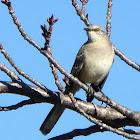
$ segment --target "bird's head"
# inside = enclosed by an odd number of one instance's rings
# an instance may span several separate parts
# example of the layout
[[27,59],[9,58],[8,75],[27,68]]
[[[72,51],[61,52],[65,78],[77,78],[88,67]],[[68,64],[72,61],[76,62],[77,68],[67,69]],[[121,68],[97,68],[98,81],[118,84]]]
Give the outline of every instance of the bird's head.
[[102,39],[106,34],[103,28],[104,27],[102,27],[98,25],[92,25],[88,26],[88,28],[84,28],[84,30],[87,32],[88,38],[90,41],[95,41],[99,39]]

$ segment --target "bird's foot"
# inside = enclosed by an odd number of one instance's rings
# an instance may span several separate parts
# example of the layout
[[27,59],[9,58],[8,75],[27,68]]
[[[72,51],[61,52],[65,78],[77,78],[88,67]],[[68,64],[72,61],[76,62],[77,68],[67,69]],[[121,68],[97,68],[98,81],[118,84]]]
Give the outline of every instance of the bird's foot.
[[91,102],[94,98],[94,91],[92,87],[90,86],[89,85],[88,92],[86,93],[87,95],[87,99],[86,97],[87,102]]

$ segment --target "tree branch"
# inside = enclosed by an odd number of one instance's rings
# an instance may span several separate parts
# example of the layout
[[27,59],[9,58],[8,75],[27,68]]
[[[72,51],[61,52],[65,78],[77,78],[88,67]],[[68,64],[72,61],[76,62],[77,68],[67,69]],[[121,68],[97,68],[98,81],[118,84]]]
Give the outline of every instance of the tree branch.
[[108,4],[107,13],[107,21],[106,28],[107,34],[110,38],[111,34],[111,15],[112,17],[111,12],[112,4],[112,0],[109,0]]
[[48,140],[61,140],[68,139],[72,139],[77,136],[86,136],[94,133],[101,132],[107,131],[105,129],[100,127],[101,126],[96,125],[92,126],[91,126],[85,129],[76,129],[68,133],[55,137],[54,137]]
[[108,131],[110,131],[119,135],[123,135],[122,136],[127,138],[130,139],[140,139],[140,138],[135,136],[131,134],[129,134],[124,131],[122,131],[116,128],[114,128],[102,122],[100,121],[102,120],[99,120],[95,118],[94,118],[91,116],[85,113],[84,110],[83,110],[80,108],[79,107],[75,98],[74,98],[72,93],[69,93],[69,95],[73,104],[77,111],[78,112],[81,114],[91,122],[97,125],[98,125]]
[[137,64],[128,58],[114,46],[115,54],[122,60],[127,64],[136,70],[140,72],[140,65]]
[[[55,104],[60,103],[66,107],[79,113],[80,113],[75,107],[72,102],[68,95],[64,95],[59,93],[55,93],[56,96],[57,94],[56,98],[52,97],[48,94],[39,88],[33,86],[29,86],[31,90],[22,87],[18,83],[2,82],[0,84],[0,93],[4,93],[8,92],[12,93],[26,96],[31,98],[31,100],[35,103],[46,102]],[[102,120],[102,122],[99,121],[99,124],[103,124],[110,125],[109,126],[119,128],[119,127],[130,126],[139,126],[139,124],[138,123],[133,121],[122,115],[114,109],[105,107],[101,107],[96,104],[94,104],[82,101],[82,100],[77,99],[77,103],[78,107],[82,110],[87,114],[99,120]],[[132,138],[131,135],[127,136],[126,133],[124,136],[128,138]],[[135,112],[140,119],[140,114],[139,112]],[[117,130],[114,128],[113,128],[115,132]],[[118,134],[121,134],[120,130]],[[105,127],[104,125],[102,126]],[[135,139],[137,139],[136,137]]]
[[[43,50],[47,52],[50,56],[52,56],[50,44],[48,43],[50,43],[52,31],[54,23],[55,23],[59,20],[57,19],[54,20],[53,15],[48,19],[47,20],[48,24],[49,22],[49,28],[48,30],[46,26],[45,23],[43,27],[41,24],[41,30],[42,28],[43,32],[42,34],[45,39],[44,47]],[[51,63],[50,62],[50,66],[52,70],[52,73],[54,77],[56,86],[58,87],[58,91],[59,90],[62,92],[65,90],[61,84],[57,73],[57,68]]]
[[[58,136],[48,139],[51,140],[57,140],[68,139],[72,139],[77,136],[86,136],[94,133],[108,131],[106,129],[101,127],[98,125],[93,125],[95,126],[91,126],[87,128],[83,129],[76,129],[68,133]],[[127,129],[129,130],[125,129],[121,128],[121,130],[119,127],[119,130],[126,132],[130,134],[132,134],[139,135],[140,133],[140,131],[139,130],[135,130]]]
[[[11,82],[2,82],[1,80],[0,85],[0,93],[11,93],[21,95],[28,97],[34,101],[36,103],[44,102],[53,104],[57,104],[59,103],[63,105],[67,108],[75,111],[79,113],[73,104],[69,96],[58,92],[55,92],[55,98],[51,96],[43,90],[37,87],[32,86],[28,85],[31,88],[22,87],[20,84]],[[94,103],[94,104],[80,100],[77,98],[76,97],[77,103],[80,109],[84,110],[85,113],[94,117],[109,125],[113,127],[123,127],[127,125],[130,126],[137,126],[140,125],[136,122],[135,122],[124,116],[115,110],[111,108],[106,107],[102,107]],[[136,113],[139,117],[140,120],[140,112],[133,112]]]
[[[23,71],[20,69],[18,67],[14,62],[10,56],[4,49],[1,43],[0,44],[0,48],[1,52],[5,57],[11,65],[13,67],[14,67],[17,72],[32,83],[39,87],[50,94],[52,95],[50,96],[56,96],[52,93],[54,92],[49,92],[49,90],[44,86],[34,79],[32,78]],[[22,82],[22,87],[23,85],[23,83],[25,87],[26,85],[26,84],[21,81],[23,80],[19,80],[21,79],[15,74],[16,73],[12,71],[5,66],[1,64],[0,65],[0,69],[6,73],[12,80],[12,81],[15,80],[21,82]]]
[[80,9],[76,1],[77,0],[70,0],[72,1],[72,5],[73,5],[77,13],[77,14],[80,18],[85,24],[87,26],[91,25],[91,24],[88,19],[87,17],[89,16],[85,16],[85,4],[89,1],[87,0],[88,1],[82,0],[81,0],[82,4],[82,10],[80,10]]
[[15,110],[26,105],[31,105],[36,103],[31,99],[27,99],[29,100],[25,100],[15,105],[13,105],[6,107],[0,107],[0,111],[8,111]]
[[119,128],[120,130],[126,132],[130,134],[140,135],[140,130],[136,130],[132,129],[134,130],[130,129]]
[[4,65],[0,63],[0,70],[2,71],[10,77],[12,81],[15,81],[13,82],[17,81],[21,82],[21,80],[18,76],[18,74],[17,76],[15,72],[11,70],[7,67]]

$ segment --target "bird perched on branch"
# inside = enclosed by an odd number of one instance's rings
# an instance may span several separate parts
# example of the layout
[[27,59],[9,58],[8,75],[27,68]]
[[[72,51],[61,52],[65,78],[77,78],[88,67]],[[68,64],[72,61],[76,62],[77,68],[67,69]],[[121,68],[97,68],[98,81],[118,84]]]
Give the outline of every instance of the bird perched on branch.
[[[97,92],[101,91],[109,73],[111,67],[113,63],[114,57],[114,51],[112,43],[111,43],[109,38],[102,27],[98,25],[91,25],[87,28],[83,29],[86,30],[88,36],[88,40],[80,49],[76,57],[74,64],[72,68],[71,73],[74,77],[77,77],[81,82],[86,83],[90,83],[93,88],[95,92]],[[59,104],[60,105],[54,105],[54,106],[44,121],[40,129],[43,134],[45,135],[49,133],[52,129],[64,111],[65,107]],[[70,92],[74,94],[81,88],[76,84],[76,83],[71,80],[69,80],[69,85],[67,85],[64,94],[68,94]],[[88,102],[92,101],[93,97],[91,94],[87,94],[87,100]]]

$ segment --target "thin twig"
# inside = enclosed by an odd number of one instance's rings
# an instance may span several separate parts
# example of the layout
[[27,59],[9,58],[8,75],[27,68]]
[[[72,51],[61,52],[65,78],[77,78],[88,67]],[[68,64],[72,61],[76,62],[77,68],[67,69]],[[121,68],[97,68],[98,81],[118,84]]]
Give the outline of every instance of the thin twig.
[[9,69],[9,68],[4,65],[0,63],[0,70],[4,72],[10,77],[13,82],[20,81],[21,83],[21,79],[17,76],[19,75],[15,75],[17,74],[13,71]]
[[29,43],[35,47],[36,49],[41,50],[41,47],[33,40],[32,40],[24,30],[21,25],[19,21],[18,20],[18,19],[15,15],[14,11],[11,4],[10,0],[6,0],[4,1],[0,1],[7,6],[9,11],[9,13],[11,16],[15,25],[16,25],[23,38]]
[[107,21],[106,28],[107,34],[110,38],[111,32],[111,15],[112,17],[111,13],[112,1],[113,0],[109,0],[108,4],[107,13]]
[[88,4],[88,0],[80,0],[82,4],[82,8],[81,12],[85,15],[85,6],[87,2]]
[[[45,43],[44,46],[46,46],[42,49],[45,51],[49,54],[51,55],[49,56],[52,56],[50,44],[49,45],[51,38],[52,32],[54,23],[55,23],[59,20],[57,19],[54,20],[53,15],[48,19],[47,20],[48,24],[49,22],[49,28],[48,30],[45,24],[43,25],[45,26],[41,26],[41,28],[43,31],[43,33],[42,34],[45,39]],[[54,77],[56,86],[58,87],[58,91],[59,90],[62,92],[64,92],[64,89],[60,82],[57,72],[57,68],[51,63],[50,62],[50,66],[52,70],[52,73]]]
[[27,99],[29,100],[25,100],[15,105],[10,106],[6,107],[0,107],[0,111],[8,111],[15,110],[26,105],[31,105],[37,103],[35,102],[31,99]]
[[87,26],[91,25],[91,24],[88,19],[86,15],[85,17],[85,4],[89,1],[84,0],[81,0],[82,4],[82,10],[80,10],[79,6],[77,4],[76,0],[70,0],[72,1],[72,5],[73,5],[77,13],[77,14],[80,18],[85,24]]
[[127,64],[136,70],[140,72],[140,65],[137,64],[133,61],[128,58],[114,46],[115,54],[122,60]]

